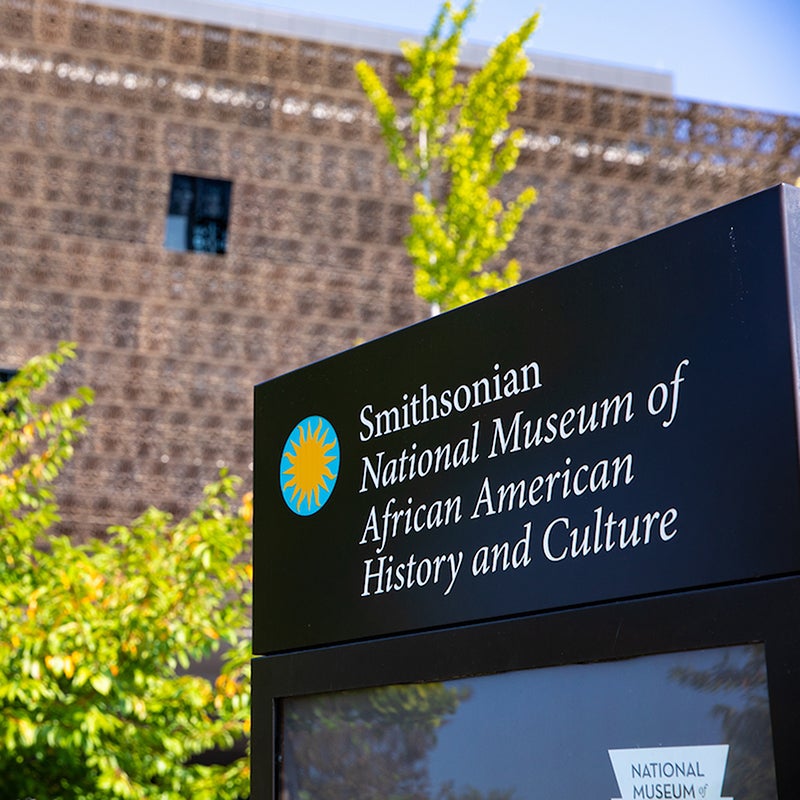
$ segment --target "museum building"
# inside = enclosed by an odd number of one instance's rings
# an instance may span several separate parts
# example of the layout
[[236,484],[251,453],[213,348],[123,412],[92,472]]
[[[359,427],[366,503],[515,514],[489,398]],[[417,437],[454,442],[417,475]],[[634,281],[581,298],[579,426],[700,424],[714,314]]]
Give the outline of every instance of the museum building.
[[[150,504],[178,513],[189,509],[223,465],[248,479],[252,462],[252,385],[422,319],[428,311],[413,293],[412,269],[403,245],[411,196],[388,163],[373,115],[353,72],[354,63],[365,58],[389,85],[404,65],[397,46],[404,34],[225,3],[116,0],[101,6],[70,0],[0,0],[0,367],[4,376],[63,339],[78,342],[80,358],[61,373],[59,391],[90,384],[96,392],[89,430],[59,486],[65,527],[85,536],[131,520]],[[514,122],[526,131],[519,167],[503,184],[510,196],[530,183],[540,193],[509,251],[530,278],[779,182],[794,183],[800,174],[800,118],[675,98],[668,74],[575,61],[533,52],[534,71],[526,80]],[[468,45],[464,64],[480,64],[486,48]]]

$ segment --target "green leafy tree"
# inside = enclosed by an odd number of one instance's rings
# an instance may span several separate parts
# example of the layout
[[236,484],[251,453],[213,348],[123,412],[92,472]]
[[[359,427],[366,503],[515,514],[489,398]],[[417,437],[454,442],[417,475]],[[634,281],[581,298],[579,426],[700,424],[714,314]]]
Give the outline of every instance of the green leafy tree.
[[490,52],[487,62],[464,83],[459,80],[459,55],[464,27],[476,9],[474,0],[458,11],[445,1],[428,35],[421,43],[405,42],[400,46],[409,69],[397,81],[406,98],[401,108],[373,69],[364,60],[355,66],[358,78],[377,115],[390,160],[404,180],[415,188],[411,232],[405,243],[415,266],[415,291],[436,310],[451,308],[511,285],[519,279],[519,265],[514,259],[498,270],[492,262],[512,241],[524,213],[536,199],[535,189],[528,187],[506,203],[497,196],[500,182],[516,165],[524,132],[510,129],[509,116],[516,108],[520,97],[520,83],[531,65],[523,49],[539,21],[536,13]]
[[[179,521],[152,508],[129,527],[110,528],[107,538],[80,545],[50,531],[58,516],[52,485],[87,424],[81,414],[93,397],[87,388],[50,404],[37,401],[37,391],[46,387],[75,348],[62,344],[54,354],[32,360],[7,384],[0,386],[0,593],[0,795],[11,800],[105,800],[131,798],[230,800],[248,795],[248,767],[244,758],[229,766],[192,764],[192,757],[215,747],[228,747],[247,733],[249,712],[248,649],[240,635],[248,623],[250,572],[242,557],[249,539],[250,499],[237,508],[236,479],[225,474],[207,488],[199,506]],[[223,669],[214,684],[187,669],[223,646],[229,647]]]

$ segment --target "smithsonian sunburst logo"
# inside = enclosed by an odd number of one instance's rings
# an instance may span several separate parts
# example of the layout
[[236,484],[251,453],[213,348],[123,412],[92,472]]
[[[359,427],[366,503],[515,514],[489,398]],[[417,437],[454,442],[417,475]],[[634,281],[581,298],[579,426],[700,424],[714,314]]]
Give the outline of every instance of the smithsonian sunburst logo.
[[293,430],[285,443],[280,468],[280,482],[284,501],[293,512],[302,516],[310,516],[320,510],[330,498],[339,472],[340,456],[338,437],[331,423],[321,416],[310,416],[301,421]]

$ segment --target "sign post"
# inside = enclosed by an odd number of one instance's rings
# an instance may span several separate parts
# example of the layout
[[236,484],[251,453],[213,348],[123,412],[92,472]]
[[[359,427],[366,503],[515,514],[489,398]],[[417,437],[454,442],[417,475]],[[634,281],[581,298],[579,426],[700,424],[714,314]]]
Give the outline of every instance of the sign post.
[[[781,657],[766,644],[778,619],[787,627],[797,610],[795,577],[800,571],[800,461],[798,457],[797,292],[800,287],[800,190],[781,185],[256,387],[255,399],[254,688],[254,797],[299,797],[304,776],[319,773],[294,751],[314,751],[301,734],[279,726],[303,715],[288,702],[295,696],[472,678],[473,682],[517,670],[533,670],[532,686],[551,670],[590,661],[588,676],[617,659],[699,650],[695,660],[646,661],[630,680],[682,674],[685,687],[698,686],[727,658],[736,669],[770,673],[770,691],[799,692],[789,680],[784,688],[777,660],[800,658],[785,635]],[[595,782],[573,791],[608,785],[610,797],[733,797],[747,784],[740,765],[751,750],[706,727],[644,731],[629,708],[625,724],[580,745],[603,754]],[[773,712],[758,742],[778,797],[798,767],[777,757],[788,740]],[[790,603],[768,622],[752,616],[752,609],[769,606],[776,591]],[[568,701],[573,686],[559,676],[536,690]],[[728,606],[728,619],[707,616],[747,596],[749,615]],[[597,714],[590,704],[570,722],[578,727]],[[429,781],[439,762],[430,752],[421,769]],[[746,713],[748,703],[730,700],[735,713]],[[469,685],[474,699],[489,691]]]

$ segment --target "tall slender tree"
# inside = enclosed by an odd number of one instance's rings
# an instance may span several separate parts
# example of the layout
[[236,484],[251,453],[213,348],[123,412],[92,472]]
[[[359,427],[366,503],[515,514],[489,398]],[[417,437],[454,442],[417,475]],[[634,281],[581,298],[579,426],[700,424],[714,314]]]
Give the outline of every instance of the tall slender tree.
[[499,186],[504,176],[515,168],[524,136],[522,129],[510,129],[509,116],[518,106],[521,82],[531,66],[524,49],[539,20],[535,13],[490,52],[487,61],[464,82],[460,79],[459,58],[465,26],[476,10],[474,0],[456,11],[448,1],[444,3],[423,42],[405,42],[400,45],[409,69],[396,80],[405,97],[401,103],[396,102],[373,68],[363,60],[356,65],[357,77],[374,108],[391,161],[403,179],[415,188],[414,205],[406,246],[415,266],[415,292],[431,304],[433,312],[448,309],[512,285],[519,279],[519,265],[513,258],[503,268],[495,261],[512,240],[526,211],[536,199],[534,187],[527,187],[510,201],[501,200]]
[[[54,354],[33,359],[8,383],[0,385],[0,769],[0,796],[13,800],[116,800],[122,798],[162,800],[234,800],[248,795],[248,765],[243,757],[229,767],[195,764],[192,758],[214,747],[229,747],[249,731],[248,641],[245,637],[250,603],[250,570],[245,557],[249,543],[250,498],[237,506],[236,479],[224,474],[207,488],[197,507],[182,521],[151,508],[130,526],[110,528],[107,537],[80,544],[51,530],[58,516],[53,484],[86,426],[82,413],[93,396],[87,388],[54,402],[41,402],[37,393],[49,385],[65,361],[74,356],[74,347],[64,343]],[[223,668],[214,683],[188,671],[189,664],[204,659],[225,644],[230,648]]]

